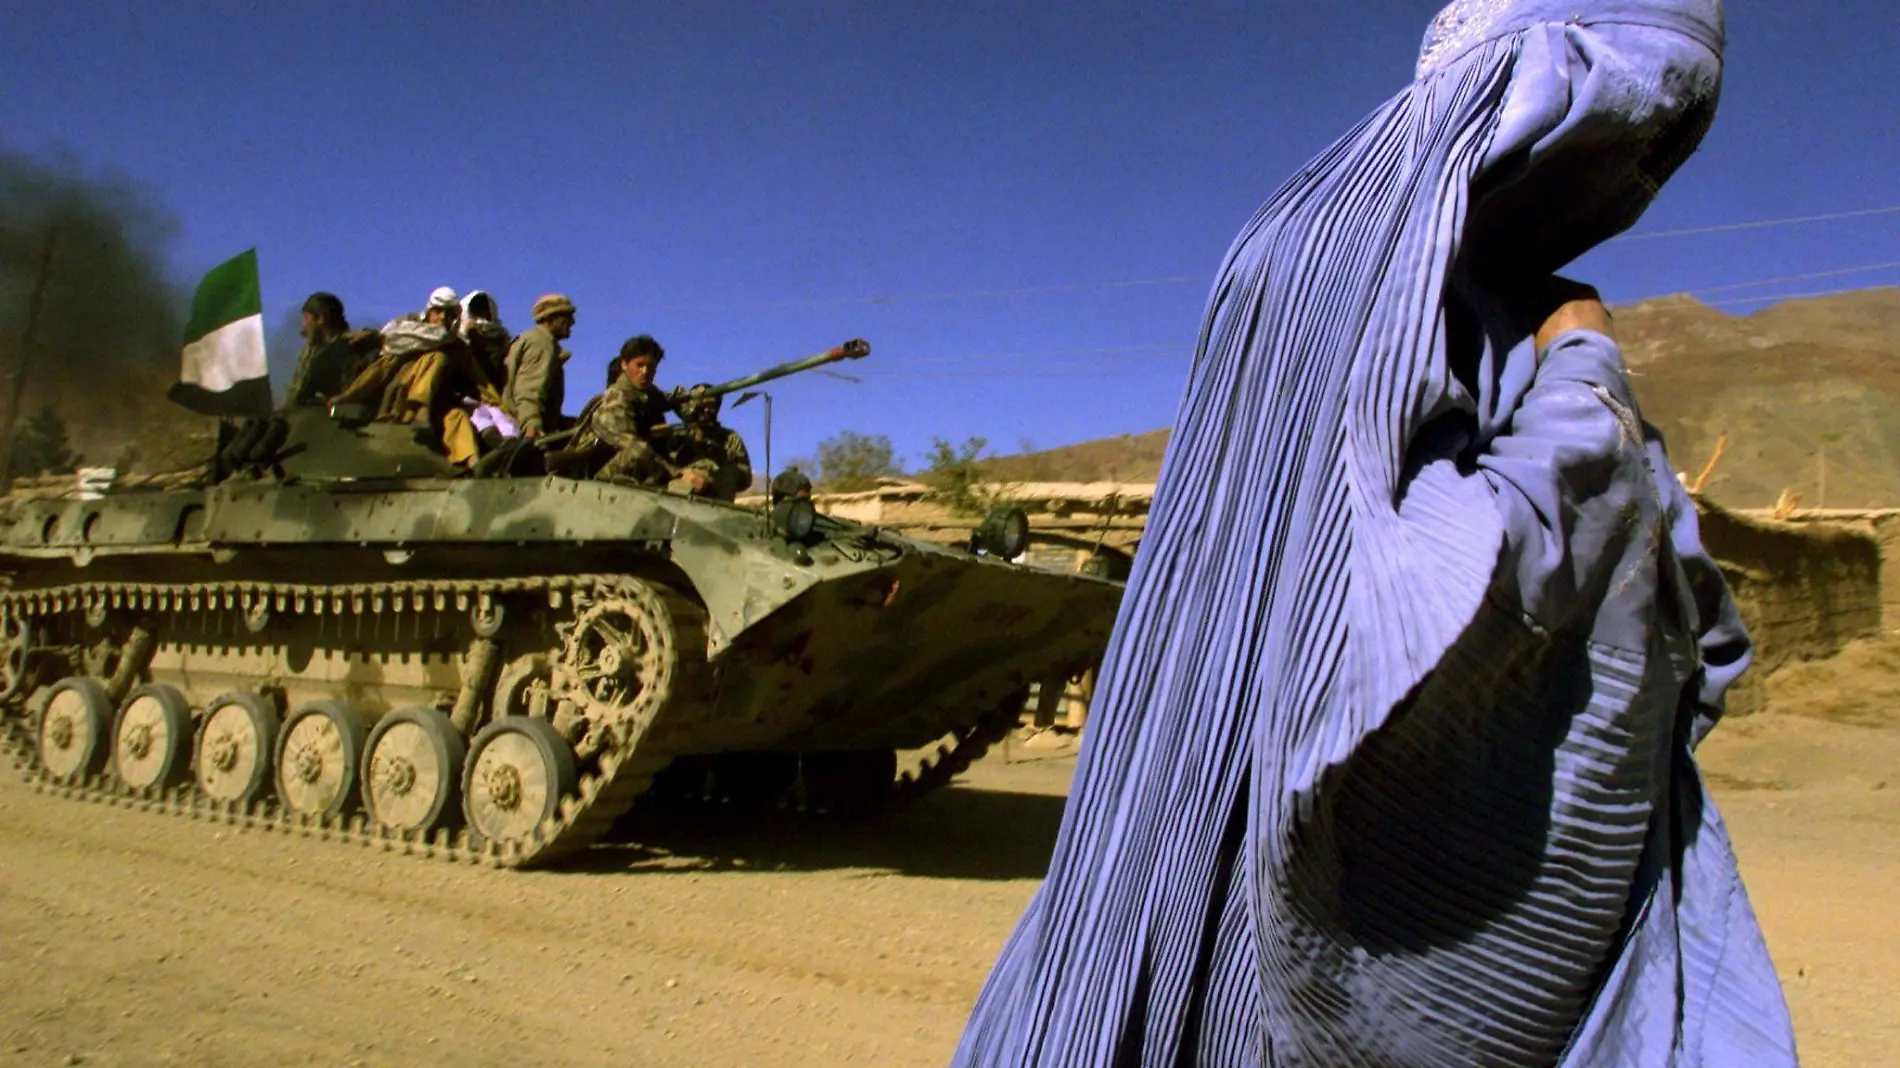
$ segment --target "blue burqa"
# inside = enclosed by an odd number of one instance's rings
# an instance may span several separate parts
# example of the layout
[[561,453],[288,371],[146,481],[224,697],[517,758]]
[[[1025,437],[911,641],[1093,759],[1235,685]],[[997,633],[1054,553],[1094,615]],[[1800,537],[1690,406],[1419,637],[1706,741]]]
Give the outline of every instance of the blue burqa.
[[1777,1066],[1795,1063],[1789,1016],[1723,828],[1691,756],[1749,657],[1749,642],[1656,435],[1641,419],[1614,340],[1576,329],[1536,347],[1539,281],[1634,221],[1702,137],[1715,110],[1723,35],[1720,0],[1464,0],[1433,21],[1414,82],[1292,178],[1243,230],[1219,271],[1138,563],[1100,677],[1087,739],[1049,875],[998,961],[955,1056],[957,1066]]

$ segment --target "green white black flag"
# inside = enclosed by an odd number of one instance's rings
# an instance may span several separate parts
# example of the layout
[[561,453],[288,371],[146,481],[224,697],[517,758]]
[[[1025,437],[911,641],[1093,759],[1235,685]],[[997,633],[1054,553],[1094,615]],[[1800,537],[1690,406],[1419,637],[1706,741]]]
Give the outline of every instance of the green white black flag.
[[251,249],[211,270],[197,287],[186,332],[180,380],[167,394],[172,401],[201,414],[225,416],[267,415],[272,409],[265,350],[261,300],[255,249]]

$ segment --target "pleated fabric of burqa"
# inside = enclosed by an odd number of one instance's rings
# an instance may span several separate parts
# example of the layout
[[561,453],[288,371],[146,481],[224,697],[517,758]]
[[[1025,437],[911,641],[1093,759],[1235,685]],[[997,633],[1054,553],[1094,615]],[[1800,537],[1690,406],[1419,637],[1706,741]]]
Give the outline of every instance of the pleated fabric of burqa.
[[1720,0],[1465,0],[1433,20],[1413,82],[1291,179],[1242,231],[1218,273],[1141,553],[1103,666],[1082,756],[1048,876],[995,966],[955,1055],[956,1066],[1779,1066],[1796,1062],[1788,1013],[1721,822],[1697,775],[1692,748],[1719,718],[1722,691],[1748,664],[1749,642],[1657,436],[1641,419],[1614,340],[1576,329],[1536,348],[1538,281],[1634,221],[1707,130],[1718,94],[1724,26]]

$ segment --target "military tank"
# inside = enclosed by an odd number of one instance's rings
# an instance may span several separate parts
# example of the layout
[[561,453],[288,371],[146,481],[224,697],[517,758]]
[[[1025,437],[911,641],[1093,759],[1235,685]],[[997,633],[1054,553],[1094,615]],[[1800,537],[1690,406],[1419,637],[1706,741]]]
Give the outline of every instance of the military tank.
[[[551,475],[475,479],[449,466],[425,428],[365,421],[360,412],[288,411],[267,430],[268,462],[184,484],[15,501],[0,544],[0,714],[15,757],[42,789],[163,811],[512,867],[545,864],[587,848],[649,792],[706,793],[757,806],[794,796],[808,808],[852,812],[900,804],[948,780],[1015,724],[1029,685],[1079,674],[1099,658],[1120,600],[1118,583],[1012,564],[1028,532],[1021,512],[994,514],[963,548],[931,544],[818,514],[807,498],[752,508],[633,486]],[[723,391],[862,353],[856,343],[714,388]]]

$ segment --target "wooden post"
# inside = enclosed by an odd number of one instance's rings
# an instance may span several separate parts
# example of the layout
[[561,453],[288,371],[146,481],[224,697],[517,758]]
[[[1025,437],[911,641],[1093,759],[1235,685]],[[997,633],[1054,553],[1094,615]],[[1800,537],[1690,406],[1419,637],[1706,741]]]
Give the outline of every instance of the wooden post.
[[15,428],[28,379],[29,366],[35,345],[38,320],[46,286],[49,280],[58,230],[54,228],[48,232],[42,254],[40,268],[30,295],[24,329],[17,355],[7,373],[8,378],[5,408],[0,413],[0,485],[7,483]]
[[1082,674],[1076,685],[1068,694],[1068,707],[1064,725],[1070,730],[1079,733],[1085,727],[1096,681],[1096,669],[1091,668]]
[[1723,433],[1719,435],[1711,457],[1689,487],[1689,493],[1697,495],[1701,494],[1705,485],[1727,448],[1727,435]]

